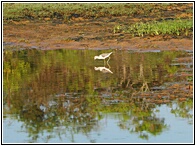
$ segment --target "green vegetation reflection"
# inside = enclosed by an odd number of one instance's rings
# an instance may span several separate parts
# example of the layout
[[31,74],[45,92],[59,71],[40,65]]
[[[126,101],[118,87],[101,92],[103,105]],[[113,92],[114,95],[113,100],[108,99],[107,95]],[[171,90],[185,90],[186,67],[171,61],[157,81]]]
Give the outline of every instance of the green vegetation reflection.
[[[103,113],[120,113],[124,116],[120,118],[122,121],[118,126],[123,129],[138,133],[140,138],[148,139],[149,134],[156,136],[168,128],[163,119],[156,117],[153,109],[160,104],[168,104],[169,107],[174,100],[184,101],[176,103],[177,109],[173,108],[171,112],[178,116],[185,118],[192,118],[189,112],[192,108],[192,83],[189,76],[181,75],[185,72],[191,76],[193,67],[188,64],[180,64],[178,58],[189,57],[193,55],[182,51],[176,52],[169,51],[140,53],[136,52],[114,50],[108,65],[104,65],[114,73],[104,73],[100,71],[94,70],[94,67],[104,66],[103,60],[98,60],[94,61],[93,57],[104,51],[82,50],[51,50],[51,51],[31,50],[4,51],[3,72],[3,84],[4,88],[3,92],[4,118],[9,114],[16,115],[15,118],[24,122],[24,126],[28,131],[30,137],[36,141],[39,134],[44,132],[44,130],[53,131],[54,127],[64,127],[69,133],[82,133],[86,135],[98,126],[99,122],[103,117]],[[51,137],[57,136],[58,134],[51,133]],[[132,118],[131,124],[126,122]],[[145,134],[140,132],[145,130]],[[134,128],[129,125],[135,125]]]

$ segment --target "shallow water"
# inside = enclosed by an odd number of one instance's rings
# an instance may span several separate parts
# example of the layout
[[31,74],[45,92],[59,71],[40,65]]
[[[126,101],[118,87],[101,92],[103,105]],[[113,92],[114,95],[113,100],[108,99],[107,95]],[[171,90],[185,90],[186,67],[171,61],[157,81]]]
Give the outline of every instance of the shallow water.
[[[193,143],[193,89],[192,83],[193,79],[192,70],[193,66],[192,61],[192,52],[180,51],[163,51],[141,52],[114,50],[65,50],[67,49],[45,51],[33,49],[20,50],[13,51],[4,50],[3,75],[3,139],[4,143],[88,143]],[[94,60],[94,56],[102,53],[114,51],[109,61],[98,60]]]

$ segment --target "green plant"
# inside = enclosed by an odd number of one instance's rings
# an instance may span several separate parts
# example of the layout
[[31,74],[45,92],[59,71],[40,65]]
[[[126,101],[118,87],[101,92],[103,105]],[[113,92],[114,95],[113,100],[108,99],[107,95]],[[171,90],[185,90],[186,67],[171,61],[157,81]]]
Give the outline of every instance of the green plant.
[[[130,33],[134,35],[132,36],[139,36],[143,37],[145,35],[153,35],[151,36],[158,35],[175,35],[180,36],[178,35],[183,35],[185,34],[186,36],[190,34],[192,34],[193,25],[193,21],[188,19],[183,20],[179,19],[177,20],[170,20],[166,21],[166,20],[158,22],[158,21],[147,22],[145,23],[142,22],[133,24],[133,25],[126,27],[122,27],[123,29],[121,30],[125,32],[126,33]],[[117,26],[116,27],[115,25],[114,30],[116,30]]]

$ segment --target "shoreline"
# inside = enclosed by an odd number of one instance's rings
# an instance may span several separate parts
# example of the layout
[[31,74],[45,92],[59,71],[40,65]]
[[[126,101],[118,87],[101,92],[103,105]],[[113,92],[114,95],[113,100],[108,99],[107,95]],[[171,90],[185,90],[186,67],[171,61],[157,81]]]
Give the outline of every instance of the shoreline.
[[[105,27],[101,27],[106,23],[98,22],[91,23],[85,26],[86,22],[81,22],[78,24],[77,22],[72,25],[64,24],[58,24],[54,25],[53,23],[40,23],[20,22],[17,24],[12,23],[4,25],[3,30],[3,41],[6,49],[6,45],[11,44],[11,46],[18,46],[26,48],[34,48],[44,50],[67,49],[91,49],[95,50],[106,49],[136,50],[136,51],[140,50],[144,51],[149,50],[193,50],[193,39],[189,37],[175,36],[171,36],[167,35],[163,36],[159,35],[155,36],[133,37],[129,34],[123,33],[111,33],[112,24],[105,25]],[[97,23],[102,24],[100,27]]]

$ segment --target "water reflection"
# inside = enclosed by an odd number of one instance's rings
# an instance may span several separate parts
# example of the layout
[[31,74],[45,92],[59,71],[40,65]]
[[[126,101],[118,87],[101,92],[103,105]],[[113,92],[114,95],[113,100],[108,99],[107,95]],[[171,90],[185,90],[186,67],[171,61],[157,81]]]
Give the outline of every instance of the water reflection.
[[94,67],[95,70],[98,70],[104,73],[109,73],[113,74],[113,73],[109,68],[103,67]]
[[[23,125],[32,139],[32,141],[36,141],[45,130],[49,132],[48,140],[54,136],[52,132],[56,129],[63,129],[72,135],[72,141],[74,141],[74,135],[80,133],[86,136],[93,131],[100,130],[100,123],[104,118],[104,113],[117,113],[122,114],[120,121],[116,126],[122,129],[130,131],[130,133],[137,133],[141,139],[149,139],[149,135],[158,136],[168,128],[168,126],[163,118],[156,115],[154,110],[158,105],[165,104],[172,109],[171,113],[184,118],[192,119],[192,113],[189,112],[192,110],[192,66],[182,64],[174,65],[183,62],[184,57],[186,57],[186,63],[192,64],[192,55],[185,52],[163,52],[135,53],[127,51],[118,51],[114,53],[110,61],[112,72],[110,68],[102,67],[95,67],[103,62],[98,60],[94,62],[93,57],[98,51],[86,50],[59,50],[51,51],[29,50],[22,50],[20,51],[4,51],[3,74],[3,82],[4,88],[3,92],[4,118],[12,114],[15,119],[23,122]],[[100,74],[97,70],[104,73],[108,72],[108,74]],[[56,130],[60,133],[64,131]]]

